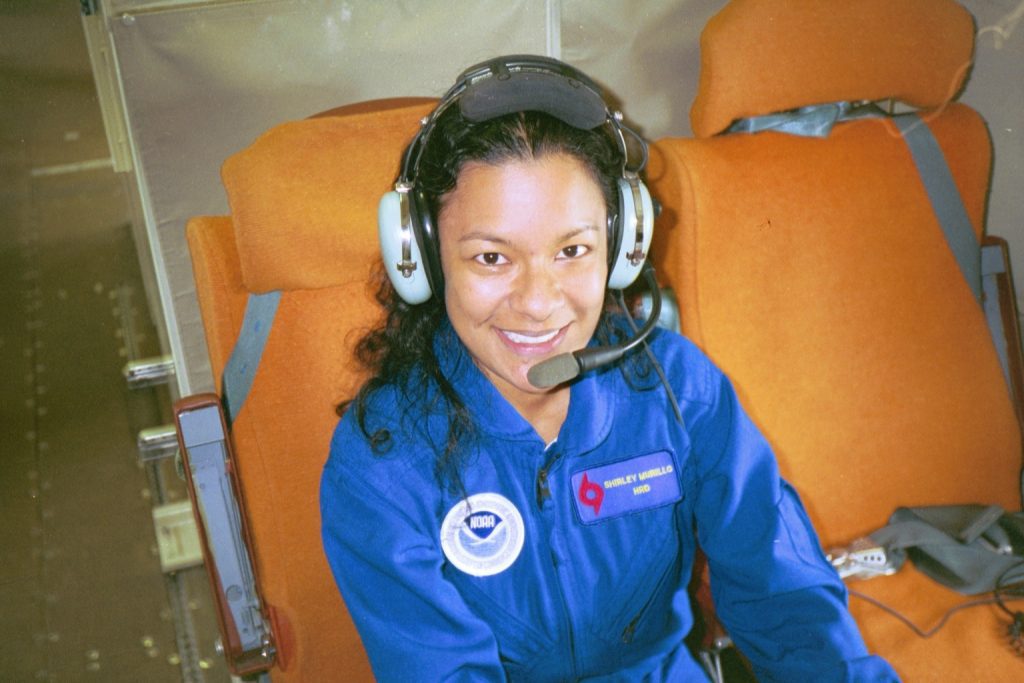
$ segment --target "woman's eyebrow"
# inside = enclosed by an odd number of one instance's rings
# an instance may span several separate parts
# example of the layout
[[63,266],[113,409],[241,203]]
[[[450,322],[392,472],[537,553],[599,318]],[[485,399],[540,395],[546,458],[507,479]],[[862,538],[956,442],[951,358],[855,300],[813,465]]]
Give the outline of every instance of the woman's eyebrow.
[[[492,242],[500,244],[510,244],[508,239],[480,230],[467,233],[459,238],[458,242],[465,242],[477,240],[482,241]],[[592,224],[588,224],[577,228],[571,229],[560,235],[557,239],[560,241],[566,241],[574,238],[584,233],[593,232],[599,232],[600,228]]]
[[560,239],[564,241],[574,238],[584,233],[591,232],[599,232],[600,228],[597,226],[592,224],[588,224],[571,230],[563,234]]
[[458,241],[460,242],[479,241],[484,241],[505,244],[510,243],[507,239],[482,231],[472,231],[461,236]]

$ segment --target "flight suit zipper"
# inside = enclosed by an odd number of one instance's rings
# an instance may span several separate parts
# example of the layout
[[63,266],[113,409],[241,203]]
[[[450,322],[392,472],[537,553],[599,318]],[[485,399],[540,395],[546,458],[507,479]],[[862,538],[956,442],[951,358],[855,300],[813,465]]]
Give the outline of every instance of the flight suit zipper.
[[538,509],[543,510],[545,502],[550,498],[550,488],[548,477],[550,471],[562,457],[562,452],[554,443],[544,452],[549,456],[544,464],[538,471],[535,483],[536,495]]
[[[575,636],[569,607],[562,581],[560,567],[562,562],[553,546],[550,550],[550,559],[554,573],[554,581],[558,595],[558,599],[566,626],[569,654],[569,662],[572,680],[578,679],[578,673]],[[553,523],[552,517],[553,513],[549,477],[550,471],[561,457],[561,451],[556,448],[547,461],[538,471],[536,479],[536,493],[538,508],[545,523],[548,538],[551,538]]]
[[628,644],[632,643],[637,626],[649,611],[655,600],[662,590],[676,563],[672,562],[665,569],[662,574],[654,585],[652,590],[646,598],[644,603],[624,628],[621,634],[621,639],[623,643]]
[[550,488],[548,482],[548,470],[546,465],[539,470],[536,480],[536,496],[538,508],[543,510],[544,502],[550,498]]

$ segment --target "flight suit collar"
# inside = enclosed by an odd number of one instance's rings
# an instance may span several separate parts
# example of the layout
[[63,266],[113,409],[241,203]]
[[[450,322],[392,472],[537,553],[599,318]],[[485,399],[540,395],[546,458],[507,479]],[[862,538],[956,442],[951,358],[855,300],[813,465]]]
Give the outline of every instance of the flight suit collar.
[[[475,425],[484,433],[504,439],[541,441],[540,437],[529,423],[504,397],[473,361],[466,348],[450,324],[445,322],[435,338],[435,351],[443,373],[447,376],[473,416]],[[607,437],[611,427],[614,399],[613,388],[615,368],[587,372],[571,384],[569,410],[558,437],[559,449],[584,452],[595,448]]]

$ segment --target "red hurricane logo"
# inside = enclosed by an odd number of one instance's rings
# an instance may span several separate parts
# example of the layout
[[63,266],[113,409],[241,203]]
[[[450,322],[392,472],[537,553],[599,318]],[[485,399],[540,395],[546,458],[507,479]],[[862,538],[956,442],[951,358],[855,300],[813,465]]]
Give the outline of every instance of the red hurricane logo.
[[601,505],[604,497],[604,489],[598,484],[591,482],[588,478],[585,472],[578,490],[578,496],[581,503],[593,508],[595,516],[599,514]]

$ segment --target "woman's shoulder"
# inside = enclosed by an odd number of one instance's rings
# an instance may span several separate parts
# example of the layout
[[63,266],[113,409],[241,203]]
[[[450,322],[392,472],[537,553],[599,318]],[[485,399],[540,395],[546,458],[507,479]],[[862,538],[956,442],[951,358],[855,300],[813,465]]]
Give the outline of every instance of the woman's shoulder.
[[660,327],[656,327],[652,333],[650,340],[662,353],[677,359],[681,362],[704,364],[711,363],[705,353],[692,340],[676,331]]
[[351,403],[337,424],[332,437],[327,465],[329,471],[356,472],[368,481],[378,480],[384,484],[393,479],[398,469],[407,475],[420,470],[431,476],[435,456],[434,445],[437,441],[437,420],[430,414],[428,401],[424,396],[418,400],[401,387],[393,385],[384,385],[368,393],[357,402]]
[[652,351],[672,384],[674,390],[692,401],[711,402],[723,375],[721,371],[700,347],[688,338],[674,331],[657,327],[648,340]]

